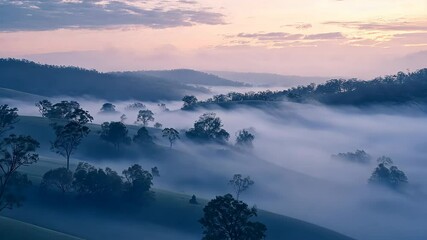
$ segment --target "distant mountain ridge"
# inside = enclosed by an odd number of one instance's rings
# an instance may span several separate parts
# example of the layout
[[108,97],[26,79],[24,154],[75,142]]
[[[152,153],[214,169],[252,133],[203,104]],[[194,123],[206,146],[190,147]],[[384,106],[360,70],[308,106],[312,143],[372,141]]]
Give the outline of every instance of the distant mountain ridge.
[[248,85],[238,81],[234,81],[214,75],[214,74],[207,73],[189,69],[175,69],[173,70],[160,70],[138,71],[115,72],[113,73],[122,76],[134,76],[132,77],[149,76],[156,77],[178,83],[185,84],[199,85],[214,86],[232,86],[236,87]]
[[102,73],[95,70],[89,70],[81,68],[64,66],[45,65],[26,60],[8,59],[0,59],[0,88],[8,89],[35,95],[50,97],[60,96],[79,97],[85,96],[90,97],[109,100],[128,100],[132,99],[144,101],[171,100],[179,100],[185,95],[199,92],[208,93],[207,89],[188,85],[147,75],[133,76],[118,75],[109,73]]
[[207,71],[220,77],[249,84],[256,86],[264,86],[269,87],[273,86],[282,87],[292,87],[300,85],[306,85],[312,83],[317,83],[324,82],[333,78],[327,77],[301,76],[288,75],[284,75],[269,73],[264,73],[242,72],[220,71]]

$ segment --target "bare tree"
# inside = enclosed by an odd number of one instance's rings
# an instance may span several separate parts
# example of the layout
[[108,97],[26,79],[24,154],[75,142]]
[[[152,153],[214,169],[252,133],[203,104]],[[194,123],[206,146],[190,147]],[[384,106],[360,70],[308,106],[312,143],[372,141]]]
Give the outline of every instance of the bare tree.
[[173,128],[166,128],[162,130],[162,135],[163,137],[167,137],[170,143],[170,148],[172,148],[174,142],[178,139],[180,139],[179,132]]
[[254,181],[251,180],[249,176],[248,176],[244,178],[243,179],[241,174],[236,174],[232,177],[234,178],[230,180],[229,183],[233,188],[235,192],[237,201],[239,198],[241,193],[248,189],[248,188],[254,184]]

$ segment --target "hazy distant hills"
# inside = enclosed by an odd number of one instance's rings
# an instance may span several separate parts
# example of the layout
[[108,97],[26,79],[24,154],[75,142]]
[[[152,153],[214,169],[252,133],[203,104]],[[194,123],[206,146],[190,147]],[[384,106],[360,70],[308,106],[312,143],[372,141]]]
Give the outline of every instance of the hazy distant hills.
[[114,73],[121,76],[130,76],[134,77],[149,76],[155,77],[167,80],[178,83],[187,84],[201,85],[212,86],[233,86],[237,87],[246,85],[244,83],[237,81],[232,81],[225,78],[220,77],[213,74],[197,71],[189,69],[177,69],[173,70],[168,70],[146,71],[120,72]]
[[147,75],[133,76],[120,75],[108,73],[102,73],[94,70],[90,70],[74,67],[44,65],[29,61],[12,59],[0,59],[0,88],[4,88],[0,93],[0,97],[13,97],[15,91],[29,94],[49,97],[60,96],[80,97],[84,96],[109,100],[123,100],[134,99],[144,101],[167,100],[179,100],[186,94],[201,92],[209,92],[204,88],[191,86],[178,82]]
[[283,75],[267,73],[260,73],[240,72],[218,71],[210,71],[209,73],[216,75],[220,77],[257,86],[272,86],[291,87],[301,85],[306,85],[312,83],[319,83],[327,81],[332,78],[324,77],[307,77],[301,76]]

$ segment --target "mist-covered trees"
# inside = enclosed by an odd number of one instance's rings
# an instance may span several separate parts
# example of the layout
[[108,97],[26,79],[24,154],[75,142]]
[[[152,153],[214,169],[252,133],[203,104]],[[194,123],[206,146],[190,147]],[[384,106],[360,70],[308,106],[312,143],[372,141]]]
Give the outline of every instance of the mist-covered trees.
[[110,198],[117,197],[121,196],[123,185],[122,178],[114,171],[108,167],[104,169],[98,168],[98,169],[91,165],[87,163],[79,163],[74,173],[73,187],[79,195],[91,198]]
[[184,103],[182,109],[185,109],[195,105],[198,101],[198,100],[195,96],[189,95],[187,95],[183,97],[182,100]]
[[189,201],[190,205],[191,204],[197,205],[198,203],[196,196],[195,197],[194,193]]
[[19,192],[22,186],[30,184],[26,176],[17,172],[20,167],[30,165],[37,162],[39,157],[37,153],[35,153],[36,149],[39,148],[39,142],[29,136],[19,136],[13,134],[3,139],[0,145],[0,211],[6,208],[12,208],[21,204],[22,198]]
[[332,158],[343,160],[350,161],[350,162],[361,163],[365,164],[370,162],[372,158],[370,155],[363,150],[356,150],[355,152],[339,153],[336,155],[332,155]]
[[251,186],[254,184],[254,180],[253,182],[249,176],[243,178],[241,174],[235,174],[231,180],[229,181],[229,185],[231,185],[236,195],[236,199],[239,200],[240,194],[245,191]]
[[150,110],[146,109],[148,110],[140,110],[138,113],[137,119],[135,123],[138,124],[142,124],[143,126],[147,126],[149,122],[153,122],[154,120],[154,113]]
[[253,141],[255,138],[255,137],[249,130],[245,129],[241,130],[236,133],[236,145],[240,147],[244,147],[251,148],[253,147]]
[[75,101],[62,101],[58,103],[53,104],[47,100],[43,100],[35,104],[37,105],[42,116],[48,118],[52,120],[60,120],[73,121],[77,122],[81,124],[85,124],[92,121],[93,117],[86,111],[81,108],[79,103]]
[[170,144],[170,147],[171,149],[176,140],[180,139],[179,132],[173,128],[166,128],[162,130],[162,136],[168,139]]
[[120,146],[123,144],[129,144],[130,142],[130,138],[128,135],[128,130],[126,126],[121,122],[105,122],[101,125],[101,129],[100,138],[103,140],[107,142],[112,143],[117,150],[120,150]]
[[100,113],[117,113],[116,108],[116,106],[114,104],[110,103],[104,103],[101,108],[100,111]]
[[389,158],[384,156],[377,159],[378,165],[373,172],[369,179],[369,183],[379,185],[390,187],[394,189],[397,189],[407,184],[408,183],[408,179],[405,173],[396,166],[392,165],[393,161]]
[[252,217],[258,216],[256,208],[249,208],[248,205],[240,201],[234,199],[231,194],[228,194],[223,196],[218,196],[206,205],[203,210],[204,214],[203,218],[199,220],[203,227],[203,240],[210,240],[224,239],[233,240],[258,240],[265,239],[266,226],[259,222],[250,221]]
[[0,105],[0,136],[4,134],[6,132],[13,129],[13,124],[17,123],[18,121],[18,113],[17,115],[18,109],[16,108],[11,108],[7,104],[3,105]]
[[143,103],[139,102],[137,102],[127,105],[125,109],[128,110],[141,110],[146,108],[146,107]]
[[149,172],[145,170],[138,164],[135,164],[122,172],[125,178],[124,186],[125,188],[125,196],[126,196],[136,201],[140,201],[146,197],[152,185],[153,175]]
[[133,136],[133,142],[139,145],[149,145],[154,144],[153,139],[153,137],[151,136],[146,128],[147,127],[141,127],[137,132],[137,134]]
[[194,123],[194,127],[190,129],[186,132],[186,136],[191,139],[200,142],[209,142],[224,143],[228,141],[230,135],[226,130],[222,128],[223,126],[221,119],[217,117],[215,113],[205,113]]
[[70,191],[72,186],[73,178],[73,174],[69,169],[65,168],[56,168],[58,169],[54,169],[50,170],[43,175],[42,181],[40,185],[41,188],[46,190],[49,189],[59,190],[61,193],[65,193]]

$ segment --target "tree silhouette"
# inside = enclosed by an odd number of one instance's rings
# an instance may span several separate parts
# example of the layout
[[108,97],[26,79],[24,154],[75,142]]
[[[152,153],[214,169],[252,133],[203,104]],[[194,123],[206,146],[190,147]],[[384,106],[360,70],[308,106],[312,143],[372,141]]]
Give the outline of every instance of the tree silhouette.
[[230,180],[229,183],[233,188],[235,192],[236,196],[236,199],[239,200],[240,194],[245,191],[251,186],[255,183],[251,180],[249,176],[248,176],[244,178],[243,179],[241,174],[236,174],[232,177],[234,178]]
[[130,138],[128,135],[128,131],[126,127],[123,123],[119,122],[104,122],[101,126],[101,133],[100,138],[108,142],[112,143],[117,150],[121,150],[120,149],[121,144],[129,144],[130,142]]
[[36,140],[29,136],[18,136],[11,134],[10,136],[5,138],[1,143],[0,154],[0,211],[6,208],[12,209],[14,205],[20,206],[22,199],[17,192],[13,190],[14,187],[18,187],[29,184],[26,176],[19,173],[16,171],[22,166],[27,166],[37,162],[39,157],[35,152],[38,147],[39,149],[39,144]]
[[43,175],[42,181],[40,185],[42,189],[56,188],[62,192],[63,194],[69,191],[70,191],[71,187],[72,187],[73,175],[71,171],[65,168],[56,168],[58,169],[54,169],[50,170]]
[[162,135],[163,137],[167,137],[170,143],[170,148],[172,148],[174,142],[178,139],[180,139],[179,132],[173,128],[166,128],[162,130]]
[[368,181],[369,183],[374,184],[390,187],[394,189],[397,189],[407,184],[408,183],[408,179],[405,173],[399,169],[395,166],[389,166],[394,163],[390,158],[382,156],[376,161],[380,164],[376,167]]
[[137,132],[137,134],[133,136],[133,142],[134,142],[140,145],[149,145],[154,143],[153,141],[153,137],[151,136],[146,128],[147,127],[141,127]]
[[4,134],[6,132],[13,129],[14,128],[13,125],[14,124],[18,122],[18,115],[17,113],[18,109],[16,108],[11,108],[7,105],[6,104],[4,105],[0,105],[0,136]]
[[190,129],[186,132],[186,136],[191,139],[201,142],[216,142],[222,144],[229,140],[229,133],[221,127],[224,127],[221,120],[218,116],[217,118],[215,113],[206,113],[199,117],[199,120],[194,123],[194,127]]
[[51,144],[51,150],[65,157],[67,162],[66,165],[66,169],[69,170],[69,165],[70,157],[80,144],[83,138],[89,134],[90,130],[88,127],[81,124],[77,122],[72,121],[63,126],[55,124],[53,126],[56,137],[54,141]]
[[252,148],[253,146],[253,141],[255,138],[255,136],[247,130],[245,129],[241,130],[236,133],[236,145],[241,147],[245,147]]
[[116,106],[114,104],[110,103],[104,103],[101,108],[100,111],[102,113],[117,113],[116,108],[115,110]]
[[37,103],[36,104],[42,116],[48,118],[52,120],[59,120],[74,121],[83,124],[93,121],[93,117],[86,111],[81,108],[79,103],[75,101],[62,101],[58,103],[53,104],[47,100],[44,100]]
[[259,222],[253,222],[249,219],[257,215],[257,210],[254,208],[249,208],[248,205],[240,201],[234,199],[231,194],[228,194],[223,196],[218,196],[206,205],[203,210],[204,214],[203,218],[199,220],[203,227],[203,240],[215,240],[219,239],[236,240],[258,240],[265,239],[266,226]]
[[135,164],[122,172],[125,177],[125,189],[127,196],[136,201],[140,201],[148,194],[151,187],[153,183],[152,184],[153,177],[151,173],[145,170],[138,164]]
[[149,122],[155,121],[154,120],[154,115],[152,111],[150,110],[140,110],[138,114],[137,119],[135,123],[137,124],[142,123],[143,126],[147,126]]
[[184,104],[182,108],[183,109],[189,108],[190,107],[194,105],[198,102],[198,100],[195,96],[191,96],[188,95],[184,96],[182,100],[184,103]]

